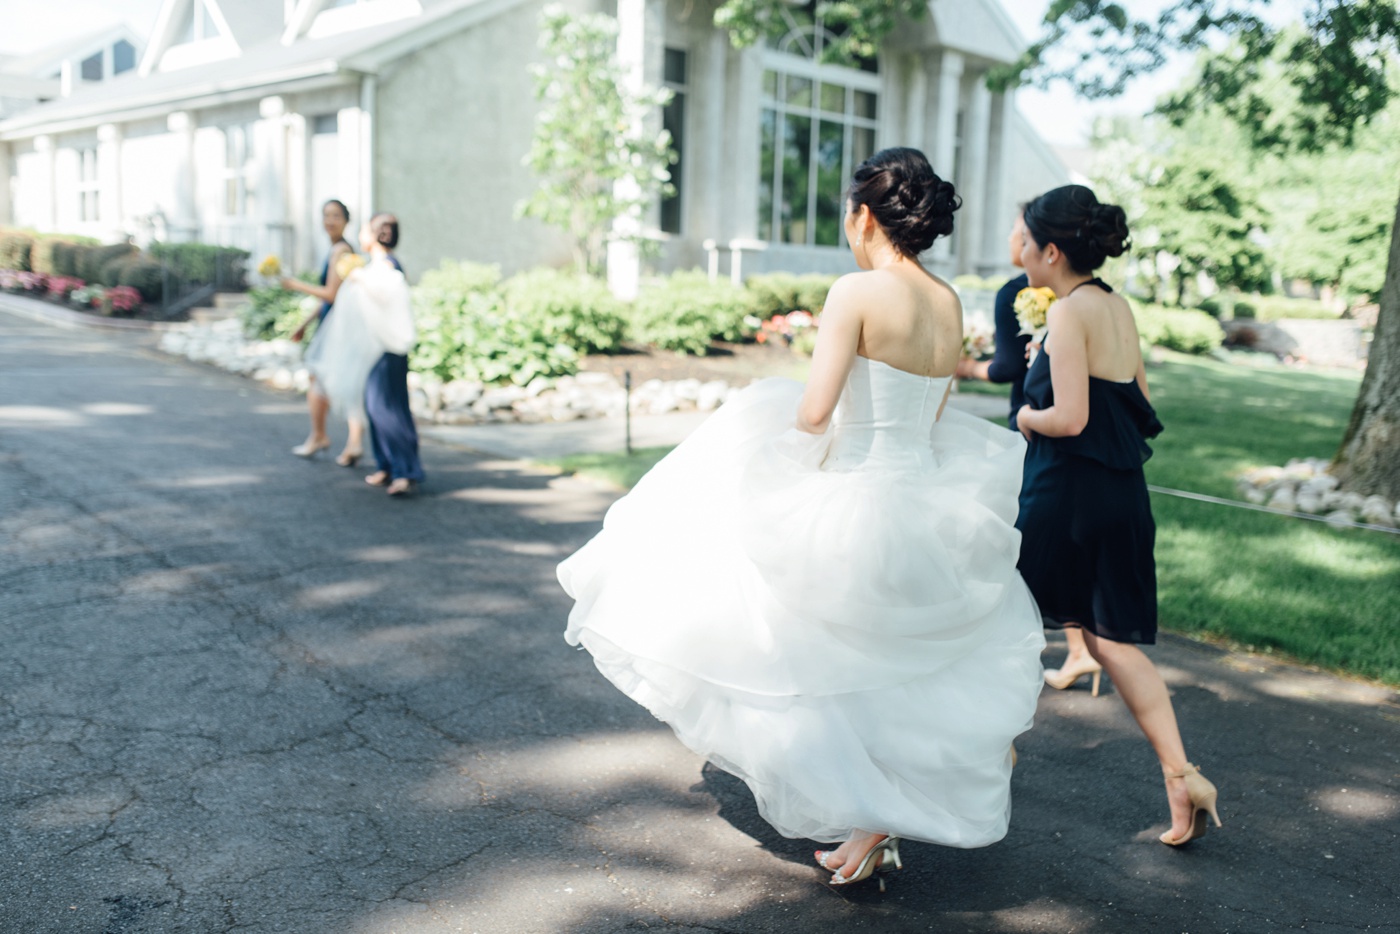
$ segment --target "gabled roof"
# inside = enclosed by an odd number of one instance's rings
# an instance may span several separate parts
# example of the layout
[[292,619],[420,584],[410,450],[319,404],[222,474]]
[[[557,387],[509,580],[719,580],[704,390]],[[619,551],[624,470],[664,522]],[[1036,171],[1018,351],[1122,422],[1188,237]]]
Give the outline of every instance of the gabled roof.
[[1002,6],[1000,0],[929,0],[929,10],[936,29],[939,42],[944,46],[999,62],[1011,62],[1016,60],[1028,44],[1025,38]]
[[[491,18],[527,0],[422,0],[424,12],[419,16],[364,29],[298,41],[287,47],[280,43],[280,29],[275,29],[262,41],[235,57],[191,68],[167,72],[158,71],[128,80],[83,86],[71,96],[35,107],[0,123],[0,139],[23,139],[43,133],[61,132],[107,122],[136,119],[223,102],[342,82],[359,75],[376,73],[387,64],[459,30]],[[235,6],[244,0],[225,0],[225,7]],[[190,0],[166,0],[166,6]]]
[[139,50],[141,43],[140,36],[125,24],[117,24],[48,46],[24,55],[6,56],[0,62],[0,72],[31,77],[48,78],[47,72],[56,67],[62,62],[75,56],[90,54],[124,38]]

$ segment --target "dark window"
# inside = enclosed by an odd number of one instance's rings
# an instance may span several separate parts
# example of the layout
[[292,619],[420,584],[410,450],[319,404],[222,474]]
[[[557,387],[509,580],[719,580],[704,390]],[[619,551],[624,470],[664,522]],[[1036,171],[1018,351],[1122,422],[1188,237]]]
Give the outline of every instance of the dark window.
[[136,63],[135,47],[123,38],[113,45],[113,75],[120,74],[134,68]]
[[334,134],[338,132],[338,115],[334,113],[313,116],[312,129],[313,134]]
[[682,233],[682,191],[684,180],[686,82],[689,58],[684,50],[666,48],[664,60],[664,75],[667,86],[673,93],[672,99],[663,110],[663,127],[671,134],[671,144],[678,157],[677,162],[670,167],[671,183],[674,188],[674,193],[662,199],[660,207],[660,225],[663,232],[677,234]]
[[82,79],[88,81],[101,81],[104,75],[103,62],[103,53],[99,52],[82,61],[80,71]]

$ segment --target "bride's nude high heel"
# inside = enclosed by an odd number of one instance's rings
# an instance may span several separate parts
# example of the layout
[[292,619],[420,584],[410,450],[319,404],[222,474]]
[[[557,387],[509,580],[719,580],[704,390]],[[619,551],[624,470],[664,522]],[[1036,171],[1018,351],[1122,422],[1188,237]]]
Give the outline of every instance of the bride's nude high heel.
[[1079,678],[1086,674],[1092,675],[1092,696],[1099,697],[1102,666],[1091,657],[1086,657],[1072,666],[1068,666],[1057,669],[1045,669],[1043,676],[1046,684],[1058,690],[1066,690],[1075,684]]
[[1192,823],[1190,829],[1180,838],[1170,838],[1170,831],[1163,833],[1159,838],[1162,843],[1171,846],[1180,846],[1206,834],[1208,828],[1207,813],[1218,828],[1223,826],[1216,809],[1217,791],[1214,785],[1203,776],[1197,766],[1188,763],[1182,771],[1166,775],[1167,780],[1178,778],[1185,779],[1192,810]]

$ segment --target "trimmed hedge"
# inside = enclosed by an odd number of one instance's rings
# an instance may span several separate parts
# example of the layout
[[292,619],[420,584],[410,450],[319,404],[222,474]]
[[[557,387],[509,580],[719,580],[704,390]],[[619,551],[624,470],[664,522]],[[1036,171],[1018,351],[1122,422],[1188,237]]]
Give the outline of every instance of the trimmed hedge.
[[676,272],[644,287],[632,307],[630,332],[633,341],[688,354],[705,355],[713,338],[737,342],[748,332],[743,320],[752,310],[752,295],[725,282],[711,283],[703,271]]
[[31,271],[31,252],[35,239],[32,233],[20,230],[0,228],[0,269],[7,269],[19,272]]
[[117,285],[135,288],[140,294],[144,302],[151,303],[158,303],[163,299],[164,277],[162,264],[142,256],[137,256],[119,267]]
[[745,283],[750,313],[766,321],[774,315],[784,315],[796,310],[808,311],[815,316],[820,314],[829,290],[838,277],[832,275],[818,274],[795,275],[786,273],[769,273],[749,277]]
[[1162,306],[1144,303],[1136,306],[1134,310],[1140,337],[1150,344],[1189,354],[1207,354],[1221,346],[1224,334],[1220,324],[1204,311],[1170,309]]
[[246,288],[246,261],[250,255],[248,251],[235,248],[198,243],[152,243],[148,250],[151,257],[164,263],[174,275],[192,282],[214,285],[220,289],[238,291]]
[[[127,242],[103,246],[89,247],[79,247],[76,251],[77,264],[79,268],[78,276],[89,283],[102,282],[104,269],[107,264],[113,261],[130,257],[137,253],[136,247]],[[108,283],[103,285],[116,285],[118,282]]]
[[546,340],[565,344],[580,353],[610,352],[619,348],[624,338],[627,324],[623,305],[599,279],[542,267],[519,274],[506,281],[503,286],[505,302],[512,314],[532,323]]

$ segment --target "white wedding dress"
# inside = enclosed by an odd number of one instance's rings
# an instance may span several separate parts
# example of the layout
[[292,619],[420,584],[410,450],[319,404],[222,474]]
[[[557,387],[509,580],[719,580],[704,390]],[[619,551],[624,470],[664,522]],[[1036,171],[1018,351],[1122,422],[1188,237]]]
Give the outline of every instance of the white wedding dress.
[[608,511],[602,532],[558,567],[559,579],[575,602],[565,638],[588,649],[606,678],[669,725],[687,746],[748,783],[765,818],[784,836],[838,842],[858,828],[957,847],[987,846],[1006,835],[1010,811],[1010,743],[1031,724],[1041,683],[1042,622],[1016,567],[1021,534],[1014,528],[1025,444],[1019,435],[949,408],[937,417],[949,380],[919,376],[858,356],[828,431],[816,437],[793,428],[803,385],[789,380],[765,379],[738,393]]

